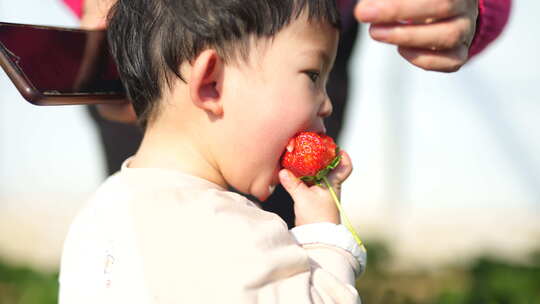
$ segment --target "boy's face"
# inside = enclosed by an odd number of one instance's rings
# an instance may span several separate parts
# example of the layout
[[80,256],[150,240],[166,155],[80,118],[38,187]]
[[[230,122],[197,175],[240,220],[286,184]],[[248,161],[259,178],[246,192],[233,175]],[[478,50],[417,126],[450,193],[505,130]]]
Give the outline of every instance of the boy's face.
[[265,201],[279,182],[280,158],[290,138],[301,131],[325,132],[323,118],[331,114],[332,106],[326,91],[326,83],[336,55],[339,32],[329,24],[316,21],[308,22],[306,16],[301,16],[283,29],[271,40],[263,40],[251,47],[249,63],[232,64],[226,67],[223,80],[224,116],[223,122],[219,127],[223,135],[219,144],[221,148],[219,164],[223,176],[232,187],[249,194]]

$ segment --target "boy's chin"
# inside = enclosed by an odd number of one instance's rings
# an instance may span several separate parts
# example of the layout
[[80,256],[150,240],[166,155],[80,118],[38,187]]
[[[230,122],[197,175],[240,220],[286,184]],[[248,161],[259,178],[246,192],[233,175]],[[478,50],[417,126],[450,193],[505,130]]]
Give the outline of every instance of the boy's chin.
[[263,202],[267,200],[274,191],[276,187],[276,185],[268,185],[265,190],[264,188],[260,189],[259,193],[254,193],[253,196],[254,196],[261,202]]

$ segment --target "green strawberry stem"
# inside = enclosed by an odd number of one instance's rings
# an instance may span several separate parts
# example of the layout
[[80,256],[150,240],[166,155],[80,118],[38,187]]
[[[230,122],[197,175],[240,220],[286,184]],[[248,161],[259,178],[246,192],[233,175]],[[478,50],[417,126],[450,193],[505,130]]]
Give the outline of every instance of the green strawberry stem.
[[366,251],[365,247],[363,243],[357,233],[354,229],[345,213],[342,208],[341,204],[333,188],[328,180],[326,176],[323,176],[323,179],[326,185],[329,190],[332,197],[337,207],[345,222],[345,225],[349,231],[350,231],[353,236],[355,240],[362,250]]

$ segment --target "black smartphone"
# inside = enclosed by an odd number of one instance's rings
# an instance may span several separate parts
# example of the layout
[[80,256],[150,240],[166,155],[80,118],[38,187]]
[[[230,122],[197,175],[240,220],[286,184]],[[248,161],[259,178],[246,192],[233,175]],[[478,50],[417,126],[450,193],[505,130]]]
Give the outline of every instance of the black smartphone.
[[8,23],[0,22],[0,65],[25,99],[33,104],[40,105],[106,104],[127,102],[124,89],[118,75],[116,67],[108,48],[105,30],[96,31],[56,27]]

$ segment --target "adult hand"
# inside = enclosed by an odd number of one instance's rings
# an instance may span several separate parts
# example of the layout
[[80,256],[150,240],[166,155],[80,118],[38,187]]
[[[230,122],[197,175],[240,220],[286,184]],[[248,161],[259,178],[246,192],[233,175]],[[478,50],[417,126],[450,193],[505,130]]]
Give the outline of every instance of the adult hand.
[[106,29],[106,20],[108,12],[110,8],[117,0],[84,0],[83,10],[83,14],[81,20],[81,28],[90,29]]
[[370,23],[370,34],[373,39],[398,46],[398,51],[400,55],[415,66],[428,70],[446,72],[453,72],[458,70],[468,61],[468,53],[474,37],[478,15],[478,0],[363,0],[357,4],[354,13],[358,21]]
[[[90,29],[105,29],[106,27],[107,15],[110,8],[115,2],[117,0],[84,0],[83,15],[81,19],[81,28]],[[126,102],[122,104],[98,104],[97,107],[98,113],[105,119],[117,122],[128,123],[132,123],[136,122],[136,115],[132,105],[127,99]]]

